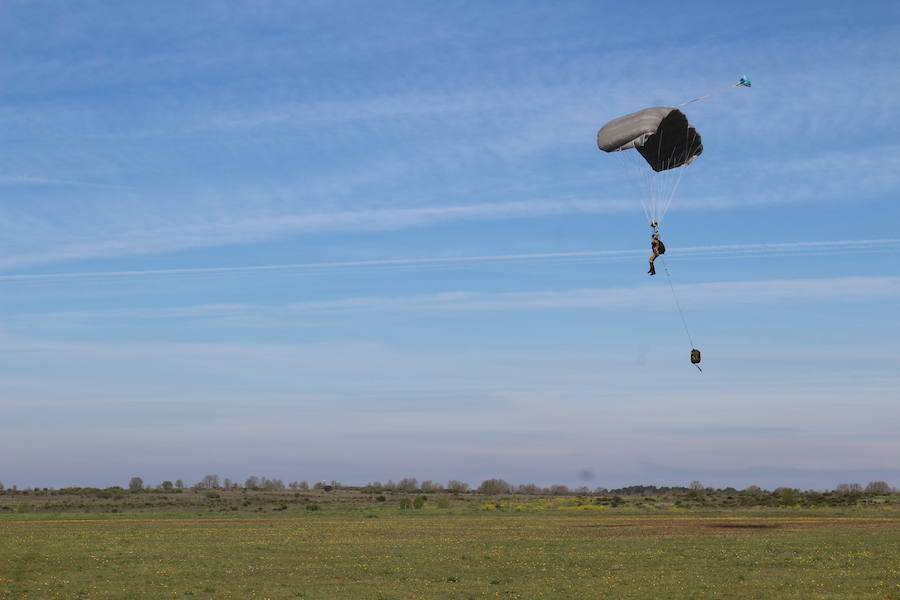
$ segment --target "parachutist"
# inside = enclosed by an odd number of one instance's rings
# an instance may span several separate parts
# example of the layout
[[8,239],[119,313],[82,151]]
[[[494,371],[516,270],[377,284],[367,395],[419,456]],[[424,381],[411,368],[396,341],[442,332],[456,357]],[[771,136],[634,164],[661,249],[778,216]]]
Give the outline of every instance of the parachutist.
[[650,269],[647,271],[651,276],[656,274],[654,262],[657,257],[665,253],[665,245],[660,239],[660,235],[658,231],[654,231],[651,236],[651,248],[652,252],[649,258]]

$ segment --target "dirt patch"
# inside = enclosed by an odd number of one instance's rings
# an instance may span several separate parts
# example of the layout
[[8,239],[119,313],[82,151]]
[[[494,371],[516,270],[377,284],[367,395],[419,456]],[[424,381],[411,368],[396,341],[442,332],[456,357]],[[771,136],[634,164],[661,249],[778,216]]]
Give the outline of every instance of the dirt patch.
[[779,529],[783,527],[783,524],[769,523],[712,523],[705,526],[716,529],[737,529],[750,530],[773,529]]

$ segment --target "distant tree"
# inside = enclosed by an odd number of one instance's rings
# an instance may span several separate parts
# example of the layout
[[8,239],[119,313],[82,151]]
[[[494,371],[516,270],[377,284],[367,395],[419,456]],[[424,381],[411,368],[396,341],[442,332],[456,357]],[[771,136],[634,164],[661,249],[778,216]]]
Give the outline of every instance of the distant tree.
[[200,483],[202,488],[209,489],[219,488],[219,474],[209,474],[204,476]]
[[584,496],[586,495],[590,495],[591,491],[590,490],[587,486],[580,486],[574,490],[575,494]]
[[397,488],[397,484],[392,480],[388,480],[384,485],[384,488],[390,490],[394,490]]
[[455,480],[450,480],[447,484],[447,489],[455,493],[462,493],[466,492],[469,488],[469,484],[461,481]]
[[379,481],[375,480],[368,483],[366,487],[370,488],[374,490],[379,490],[384,488],[383,484]]
[[243,488],[248,489],[255,489],[259,488],[260,484],[259,478],[256,476],[250,476],[245,480]]
[[144,483],[141,477],[134,476],[130,479],[128,488],[132,491],[139,491],[143,490]]
[[175,482],[175,488],[178,489],[182,489],[185,487],[184,484],[183,480],[179,479],[178,478]]
[[594,494],[597,495],[606,495],[609,491],[608,489],[602,486],[599,486],[594,489]]
[[482,482],[478,489],[479,494],[493,495],[509,493],[512,489],[509,483],[502,479],[494,478]]
[[866,486],[865,491],[869,493],[882,494],[888,494],[892,493],[892,488],[887,482],[883,481],[872,481]]
[[746,487],[743,491],[747,494],[754,495],[758,495],[762,493],[762,489],[758,486],[754,485],[751,485]]
[[555,484],[550,486],[549,490],[551,495],[566,495],[570,494],[570,490],[567,486],[559,484]]
[[836,486],[836,491],[840,493],[857,493],[862,491],[862,486],[857,483],[843,483]]
[[537,495],[541,494],[542,490],[539,486],[533,483],[519,484],[516,489],[516,493],[527,495]]
[[420,489],[424,492],[437,492],[442,490],[442,487],[437,483],[431,480],[424,480],[420,485]]
[[307,491],[309,490],[309,486],[308,482],[304,480],[305,481],[300,481],[298,484],[298,489],[302,491]]
[[160,486],[162,490],[168,491],[172,489],[173,489],[173,483],[170,481],[166,480],[161,483]]
[[416,478],[403,478],[397,485],[398,490],[407,492],[416,491],[418,488],[418,483]]
[[692,491],[701,493],[705,491],[704,485],[698,480],[694,480],[689,484],[689,489]]
[[1,481],[0,483],[0,491],[2,491],[6,488],[5,487]]
[[799,504],[800,500],[800,495],[798,489],[782,487],[775,490],[776,495],[780,496],[782,506],[793,506]]

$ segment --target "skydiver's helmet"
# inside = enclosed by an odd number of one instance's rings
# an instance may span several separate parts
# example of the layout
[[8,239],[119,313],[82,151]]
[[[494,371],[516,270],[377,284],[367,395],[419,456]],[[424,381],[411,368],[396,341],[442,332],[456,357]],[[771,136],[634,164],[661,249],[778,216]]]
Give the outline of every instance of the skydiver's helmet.
[[652,237],[654,240],[658,240],[660,235],[658,231],[654,232],[653,231]]

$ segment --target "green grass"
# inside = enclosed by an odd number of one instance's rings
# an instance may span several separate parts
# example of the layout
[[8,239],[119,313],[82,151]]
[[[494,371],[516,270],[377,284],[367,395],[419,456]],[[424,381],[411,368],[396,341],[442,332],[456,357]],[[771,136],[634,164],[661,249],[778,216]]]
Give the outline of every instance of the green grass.
[[895,511],[860,511],[848,515],[819,510],[650,514],[609,511],[402,511],[392,507],[374,506],[311,512],[289,511],[260,514],[178,514],[139,513],[44,515],[4,515],[0,520],[0,595],[1,599],[74,598],[310,599],[523,598],[595,599],[600,598],[769,598],[900,599],[900,515]]

